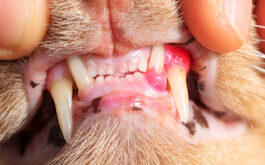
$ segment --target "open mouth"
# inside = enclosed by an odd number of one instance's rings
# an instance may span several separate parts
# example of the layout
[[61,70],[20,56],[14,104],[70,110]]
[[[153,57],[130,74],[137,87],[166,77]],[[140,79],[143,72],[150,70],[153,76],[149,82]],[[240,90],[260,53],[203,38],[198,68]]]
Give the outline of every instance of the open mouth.
[[[219,106],[215,98],[211,84],[216,71],[216,62],[212,55],[201,57],[201,61],[196,59],[201,54],[206,52],[196,48],[198,45],[194,40],[194,44],[175,45],[177,44],[164,44],[140,48],[129,52],[123,56],[113,56],[108,58],[104,58],[93,55],[70,56],[52,65],[48,69],[45,73],[45,79],[40,75],[36,78],[33,74],[27,77],[25,81],[29,82],[29,97],[34,96],[36,105],[41,101],[42,92],[40,94],[31,92],[35,90],[39,91],[48,90],[50,95],[45,94],[43,97],[43,103],[32,121],[27,128],[8,142],[8,147],[11,148],[9,144],[15,141],[15,147],[22,156],[26,153],[32,153],[32,146],[36,146],[40,138],[40,134],[43,135],[42,139],[48,139],[48,145],[55,144],[57,153],[66,143],[71,143],[71,139],[80,126],[86,123],[90,116],[97,115],[101,113],[133,113],[143,115],[165,123],[170,118],[176,121],[173,126],[177,134],[190,143],[195,144],[202,140],[211,139],[224,139],[241,135],[246,130],[246,123],[244,119],[226,110]],[[55,110],[59,122],[59,126],[54,127],[52,123],[56,123]],[[26,76],[33,72],[32,70],[26,70]],[[41,151],[41,146],[37,150]]]
[[[208,93],[204,99],[198,99],[198,94],[196,99],[189,99],[189,95],[192,96],[194,92],[191,88],[188,91],[187,80],[187,75],[192,76],[189,72],[191,64],[191,54],[182,46],[163,44],[150,47],[146,47],[131,51],[127,54],[123,56],[113,56],[108,59],[92,55],[76,56],[72,56],[56,64],[47,71],[46,86],[52,97],[55,103],[57,115],[65,140],[69,142],[73,133],[73,127],[85,120],[87,116],[99,113],[113,113],[122,111],[132,113],[141,113],[153,118],[163,121],[169,115],[177,121],[180,133],[186,138],[191,141],[196,141],[201,138],[205,138],[205,134],[209,135],[216,138],[233,136],[244,132],[244,122],[236,115],[228,112],[224,109],[218,109],[220,106],[213,105],[216,109],[207,108],[201,100],[207,102]],[[209,92],[209,89],[203,89],[202,84],[197,83],[195,91],[204,94],[205,91]],[[188,83],[191,84],[194,80],[194,72],[192,77]],[[211,64],[205,64],[208,70],[215,69],[208,66]],[[215,133],[217,129],[221,133]],[[210,106],[215,102],[212,100]],[[213,74],[209,70],[209,74]],[[210,76],[206,74],[204,77]]]
[[[49,152],[50,157],[62,149],[61,148],[71,142],[71,140],[80,126],[85,124],[93,116],[104,113],[122,113],[139,114],[158,121],[165,124],[169,118],[175,121],[173,125],[175,131],[189,143],[196,144],[201,141],[213,139],[225,139],[238,136],[245,132],[247,125],[245,120],[221,106],[215,96],[213,83],[216,73],[216,62],[215,55],[207,54],[204,48],[200,48],[196,41],[192,41],[191,43],[178,45],[174,44],[163,44],[152,46],[144,47],[130,51],[125,56],[118,56],[114,55],[108,58],[99,57],[93,54],[89,55],[71,56],[50,65],[45,73],[41,74],[29,74],[36,72],[28,68],[25,73],[25,81],[29,83],[28,87],[29,97],[33,98],[34,107],[38,107],[38,104],[42,103],[35,116],[27,127],[5,144],[8,148],[5,153],[15,153],[24,159],[33,152],[37,152],[31,162],[36,159],[39,161],[39,156]],[[28,67],[34,65],[34,63],[29,63]],[[43,142],[39,144],[40,138]],[[202,58],[200,54],[205,54]]]
[[[37,113],[29,125],[7,143],[9,149],[7,153],[17,152],[20,157],[25,157],[37,151],[34,159],[39,159],[40,155],[44,152],[51,156],[59,151],[65,145],[71,141],[80,126],[85,124],[89,117],[104,113],[123,113],[138,114],[166,123],[169,118],[174,120],[173,126],[175,131],[189,143],[194,144],[204,140],[213,139],[223,139],[241,135],[245,130],[247,126],[246,121],[242,118],[223,107],[219,102],[215,92],[214,82],[217,70],[217,62],[214,54],[201,47],[196,41],[192,40],[184,44],[163,44],[143,47],[129,51],[126,55],[120,56],[113,54],[107,58],[100,57],[94,54],[87,54],[76,56],[69,55],[62,58],[60,57],[38,56],[30,58],[25,70],[24,79],[30,105],[29,109],[32,109],[32,114]],[[51,151],[50,147],[43,149],[43,146],[52,145],[56,146],[56,150]],[[43,142],[38,144],[41,138]],[[59,123],[58,128],[57,118]],[[55,111],[57,115],[56,119]]]

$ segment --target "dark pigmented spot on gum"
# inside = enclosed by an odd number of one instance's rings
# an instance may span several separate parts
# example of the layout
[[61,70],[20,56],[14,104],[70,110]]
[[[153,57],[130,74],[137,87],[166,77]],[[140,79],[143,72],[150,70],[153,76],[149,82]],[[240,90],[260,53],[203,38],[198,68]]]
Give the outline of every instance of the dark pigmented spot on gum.
[[195,135],[196,131],[195,124],[194,122],[187,122],[189,123],[184,124],[186,123],[183,123],[184,125],[188,130],[191,135]]
[[197,86],[198,90],[203,91],[204,91],[205,85],[204,87],[204,83],[197,81]]
[[224,112],[215,111],[214,114],[217,118],[223,118],[221,117],[225,116],[226,113]]
[[93,111],[94,113],[98,113],[102,110],[98,109],[99,104],[101,100],[101,97],[97,97],[99,98],[94,99],[91,104],[91,107],[95,109]]
[[209,128],[209,127],[208,123],[206,119],[203,115],[199,110],[195,110],[194,113],[194,120],[203,128]]
[[39,85],[39,84],[31,80],[30,84],[32,88],[34,88]]
[[92,111],[95,113],[97,113],[101,112],[101,109],[96,108]]
[[143,108],[134,106],[132,109],[132,111],[143,111]]

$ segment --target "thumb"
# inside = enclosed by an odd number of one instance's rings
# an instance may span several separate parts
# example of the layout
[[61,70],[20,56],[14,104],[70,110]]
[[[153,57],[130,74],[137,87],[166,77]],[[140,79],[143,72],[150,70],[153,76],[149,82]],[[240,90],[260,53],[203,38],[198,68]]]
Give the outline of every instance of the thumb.
[[181,4],[184,15],[184,20],[188,28],[192,34],[200,44],[213,51],[218,52],[226,52],[233,51],[241,47],[245,43],[247,42],[251,19],[252,9],[252,0],[180,0]]
[[42,40],[44,38],[46,31],[48,27],[48,1],[46,0],[0,0],[0,60],[9,60],[18,59],[26,56],[31,53]]

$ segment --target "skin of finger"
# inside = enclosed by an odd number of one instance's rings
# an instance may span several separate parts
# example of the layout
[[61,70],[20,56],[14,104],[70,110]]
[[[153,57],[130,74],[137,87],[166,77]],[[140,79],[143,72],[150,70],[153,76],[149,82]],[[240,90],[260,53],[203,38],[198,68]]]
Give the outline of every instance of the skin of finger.
[[8,1],[4,0],[0,0],[0,43],[1,47],[11,48],[18,44],[18,40],[20,40],[22,36],[23,31],[25,30],[24,25],[25,23],[29,21],[29,15],[27,11],[29,7],[29,1],[27,0],[12,0]]
[[243,45],[245,41],[240,37],[225,14],[223,10],[223,0],[195,0],[197,1],[191,0],[181,0],[180,2],[181,4],[185,22],[188,28],[192,34],[196,39],[201,44],[211,50],[217,52],[226,52],[233,51],[239,48]]
[[[6,23],[5,28],[0,29],[0,33],[7,33],[1,38],[0,36],[0,60],[12,60],[21,58],[30,54],[38,45],[42,41],[45,36],[49,23],[48,0],[11,0],[14,1],[20,1],[22,6],[19,12],[14,12],[7,17],[6,18],[7,21],[10,20],[10,23]],[[13,9],[14,5],[3,4]],[[2,11],[0,14],[3,14]]]
[[258,0],[257,3],[256,11],[257,19],[257,25],[260,25],[264,27],[264,28],[258,28],[258,32],[262,40],[263,39],[264,41],[261,42],[261,48],[263,52],[265,52],[265,0]]

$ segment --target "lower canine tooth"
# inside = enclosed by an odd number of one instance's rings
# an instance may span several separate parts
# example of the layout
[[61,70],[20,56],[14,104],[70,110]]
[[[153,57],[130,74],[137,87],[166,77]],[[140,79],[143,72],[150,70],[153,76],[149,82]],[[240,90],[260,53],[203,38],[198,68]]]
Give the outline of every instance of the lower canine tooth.
[[155,45],[153,46],[148,67],[150,69],[154,68],[157,73],[161,73],[163,71],[165,58],[164,51],[164,45],[162,44],[158,45]]
[[88,86],[89,85],[93,82],[93,77],[90,76],[84,64],[81,60],[80,57],[76,56],[72,56],[68,58],[67,61],[69,68],[73,76],[79,90],[81,90]]
[[188,93],[186,81],[186,72],[179,67],[178,66],[174,66],[176,67],[173,67],[167,71],[167,76],[171,90],[174,100],[175,103],[177,107],[177,109],[179,113],[180,118],[184,123],[188,122],[189,118],[189,110],[188,97]]
[[67,79],[61,79],[52,83],[51,88],[51,95],[55,103],[57,116],[59,121],[59,124],[66,142],[69,142],[71,138],[72,134],[73,123],[72,120],[72,96],[73,86],[71,81]]

